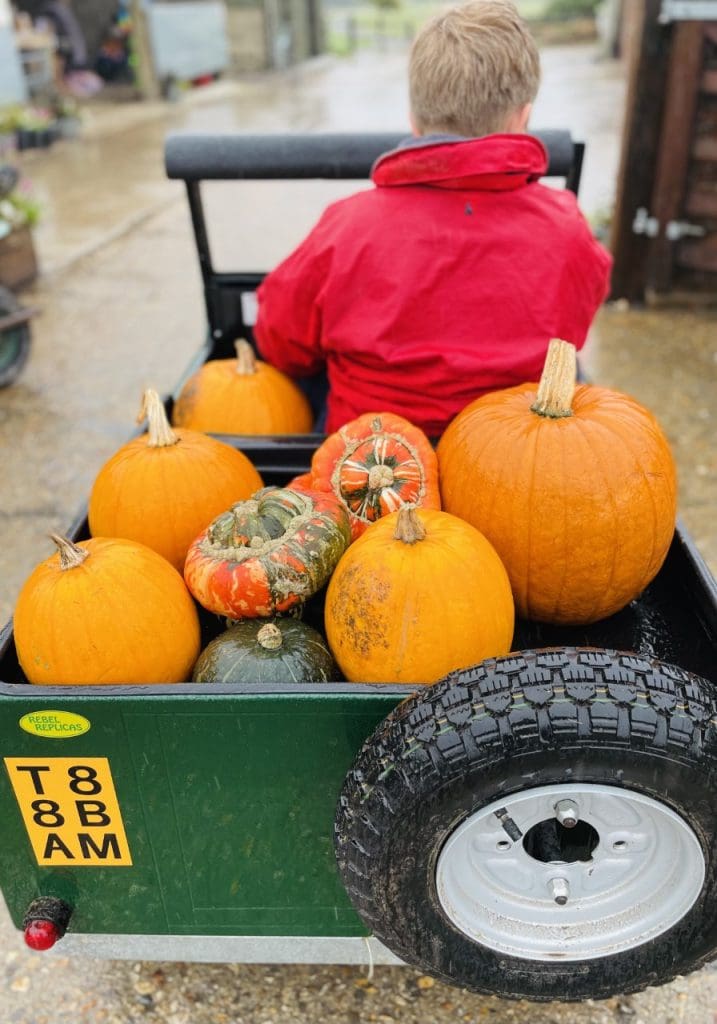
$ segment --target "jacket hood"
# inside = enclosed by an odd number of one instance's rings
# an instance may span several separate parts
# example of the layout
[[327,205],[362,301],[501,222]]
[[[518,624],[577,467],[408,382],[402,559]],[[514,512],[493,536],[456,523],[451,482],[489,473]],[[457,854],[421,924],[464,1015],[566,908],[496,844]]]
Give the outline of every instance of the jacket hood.
[[411,141],[379,157],[372,169],[371,179],[378,186],[428,185],[446,189],[475,189],[489,191],[513,190],[538,179],[546,173],[548,165],[547,151],[541,141],[527,134],[505,133],[470,139],[459,137],[425,137]]

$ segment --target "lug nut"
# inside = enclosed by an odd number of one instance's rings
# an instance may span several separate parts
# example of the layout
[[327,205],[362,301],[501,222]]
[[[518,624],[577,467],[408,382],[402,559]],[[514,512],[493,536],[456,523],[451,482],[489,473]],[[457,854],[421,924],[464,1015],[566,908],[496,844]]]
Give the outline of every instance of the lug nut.
[[574,801],[566,799],[558,802],[555,806],[556,817],[562,826],[566,828],[574,828],[577,824],[579,820],[579,810],[578,806]]
[[550,893],[556,904],[563,906],[567,904],[569,896],[569,885],[567,880],[563,878],[554,878],[549,881],[548,886]]

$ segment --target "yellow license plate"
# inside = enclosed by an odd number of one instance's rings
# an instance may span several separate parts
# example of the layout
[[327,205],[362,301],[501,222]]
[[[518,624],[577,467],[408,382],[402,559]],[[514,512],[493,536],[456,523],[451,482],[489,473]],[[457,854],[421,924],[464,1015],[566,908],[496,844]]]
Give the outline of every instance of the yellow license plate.
[[24,757],[4,759],[38,865],[57,866],[129,866],[132,862],[108,758],[63,758]]

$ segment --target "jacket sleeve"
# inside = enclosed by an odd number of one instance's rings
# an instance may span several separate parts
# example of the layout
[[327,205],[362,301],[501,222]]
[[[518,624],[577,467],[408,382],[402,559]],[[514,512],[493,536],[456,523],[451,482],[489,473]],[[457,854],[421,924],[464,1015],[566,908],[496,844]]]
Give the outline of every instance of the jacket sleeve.
[[589,328],[599,308],[609,294],[611,273],[613,261],[611,255],[594,236],[588,222],[576,207],[575,229],[566,252],[566,257],[561,277],[558,295],[559,321],[558,336],[573,343],[579,349],[584,344]]
[[266,277],[257,292],[258,314],[254,332],[258,349],[264,359],[289,375],[298,378],[315,373],[324,365],[325,357],[322,341],[322,295],[331,266],[333,247],[327,237],[326,219],[325,215],[299,246]]

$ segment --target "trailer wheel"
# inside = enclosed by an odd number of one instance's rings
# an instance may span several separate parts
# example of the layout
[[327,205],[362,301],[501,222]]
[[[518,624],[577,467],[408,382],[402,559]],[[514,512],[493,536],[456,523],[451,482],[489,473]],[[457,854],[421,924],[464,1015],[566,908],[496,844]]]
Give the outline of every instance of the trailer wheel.
[[717,948],[717,760],[715,702],[710,684],[682,669],[631,654],[593,649],[562,648],[525,652],[483,662],[411,697],[394,710],[365,744],[346,779],[338,805],[335,838],[340,874],[353,904],[369,930],[406,963],[443,980],[477,992],[543,1001],[603,998],[663,983],[704,963]]
[[[0,387],[8,386],[17,379],[27,360],[30,348],[31,336],[30,329],[27,323],[21,323],[0,331]],[[4,316],[14,313],[21,309],[21,305],[11,292],[0,286],[0,320]]]

